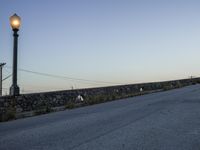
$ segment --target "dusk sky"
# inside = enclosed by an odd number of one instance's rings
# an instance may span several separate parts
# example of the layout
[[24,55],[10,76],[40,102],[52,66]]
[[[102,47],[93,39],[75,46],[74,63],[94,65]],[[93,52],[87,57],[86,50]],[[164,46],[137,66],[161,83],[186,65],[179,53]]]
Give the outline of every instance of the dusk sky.
[[[72,87],[77,88],[104,86],[119,84],[127,84],[143,82],[149,82],[187,78],[190,76],[200,76],[200,1],[188,0],[140,0],[136,1],[132,0],[14,0],[1,0],[0,5],[0,62],[8,63],[3,71],[4,77],[10,74],[12,65],[13,43],[12,31],[9,22],[9,17],[15,13],[21,17],[22,23],[19,33],[18,62],[18,67],[22,69],[62,76],[91,80],[108,82],[110,83],[97,83],[47,77],[20,71],[18,73],[18,84],[23,92],[30,92],[67,89]],[[11,77],[3,83],[4,94],[11,85]]]

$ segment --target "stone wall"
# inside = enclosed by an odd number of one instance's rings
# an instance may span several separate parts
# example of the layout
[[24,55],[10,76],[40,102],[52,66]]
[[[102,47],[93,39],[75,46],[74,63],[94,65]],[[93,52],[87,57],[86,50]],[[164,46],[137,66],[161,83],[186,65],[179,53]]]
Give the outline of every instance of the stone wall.
[[[81,105],[89,105],[117,99],[129,97],[157,91],[166,90],[177,88],[193,84],[200,83],[200,78],[194,78],[192,79],[187,79],[171,81],[161,82],[147,83],[137,84],[123,85],[106,87],[94,88],[83,89],[73,90],[60,91],[40,93],[27,94],[23,94],[15,97],[11,96],[6,96],[0,97],[0,120],[3,121],[15,118],[21,114],[25,112],[32,112],[31,115],[35,115],[52,111],[56,108],[60,107],[69,108],[75,107],[78,102],[80,106],[80,102],[76,101],[77,96],[81,94],[85,101],[81,103]],[[141,87],[143,90],[142,92],[140,91]]]

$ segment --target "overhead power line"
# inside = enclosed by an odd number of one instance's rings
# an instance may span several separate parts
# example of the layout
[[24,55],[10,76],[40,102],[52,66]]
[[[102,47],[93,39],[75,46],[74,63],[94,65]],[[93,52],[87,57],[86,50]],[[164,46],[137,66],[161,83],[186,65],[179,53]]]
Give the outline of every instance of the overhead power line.
[[3,79],[1,80],[3,81],[7,79],[13,75],[11,74],[9,75]]
[[[63,76],[52,74],[41,72],[33,71],[25,69],[19,68],[18,69],[18,70],[24,72],[38,75],[50,77],[62,79],[72,80],[76,81],[87,82],[93,83],[104,84],[111,84],[120,85],[124,83],[107,82],[107,81],[92,80],[80,78],[76,78],[65,76]],[[10,67],[6,66],[8,67],[6,68],[12,68]]]

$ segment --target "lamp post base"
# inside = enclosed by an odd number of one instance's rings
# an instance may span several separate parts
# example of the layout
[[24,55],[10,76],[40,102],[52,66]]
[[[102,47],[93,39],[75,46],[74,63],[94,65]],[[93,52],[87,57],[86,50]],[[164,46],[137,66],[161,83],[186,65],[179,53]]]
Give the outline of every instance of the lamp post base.
[[19,87],[16,85],[12,85],[10,88],[10,94],[11,96],[15,96],[19,95],[20,91]]

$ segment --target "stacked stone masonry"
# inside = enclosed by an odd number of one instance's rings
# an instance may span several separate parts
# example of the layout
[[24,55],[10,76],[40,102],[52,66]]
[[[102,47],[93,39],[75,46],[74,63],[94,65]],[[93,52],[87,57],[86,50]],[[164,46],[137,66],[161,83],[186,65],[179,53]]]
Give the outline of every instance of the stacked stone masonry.
[[49,92],[41,93],[23,94],[15,97],[11,96],[4,96],[0,97],[0,120],[6,120],[8,119],[4,119],[4,115],[10,111],[15,111],[13,112],[17,114],[19,113],[26,112],[35,111],[46,108],[53,108],[57,107],[64,106],[70,102],[73,103],[78,103],[76,102],[76,98],[79,94],[80,95],[85,99],[83,100],[87,100],[88,97],[92,98],[99,95],[100,96],[104,95],[106,97],[112,97],[108,100],[113,100],[118,98],[115,97],[122,98],[130,97],[136,95],[137,95],[142,92],[141,91],[141,87],[143,90],[143,92],[148,92],[162,90],[166,90],[170,89],[177,88],[193,84],[200,83],[200,78],[195,78],[191,79],[187,79],[171,81],[161,82],[147,83],[141,84],[137,84],[123,85],[106,87],[94,88],[83,89],[71,90],[61,91]]

